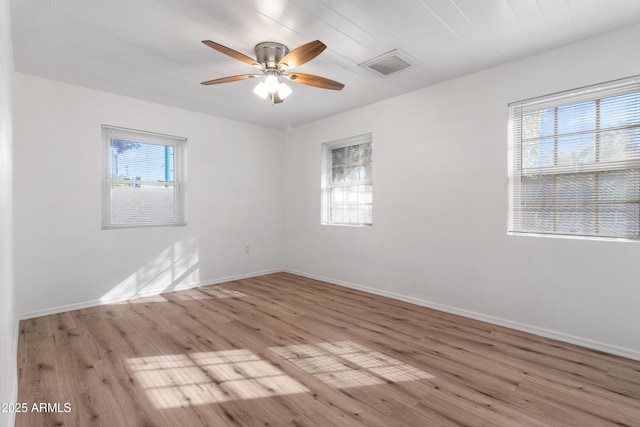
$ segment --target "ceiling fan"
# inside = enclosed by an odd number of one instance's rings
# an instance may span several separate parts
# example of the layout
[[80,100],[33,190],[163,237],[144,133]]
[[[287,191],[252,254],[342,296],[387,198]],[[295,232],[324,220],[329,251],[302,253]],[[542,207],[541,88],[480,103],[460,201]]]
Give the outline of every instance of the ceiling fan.
[[343,90],[344,84],[319,76],[294,72],[289,71],[313,59],[326,49],[326,45],[318,40],[307,43],[291,51],[284,44],[273,42],[264,42],[257,44],[254,48],[256,59],[250,57],[225,46],[205,39],[202,43],[224,54],[261,70],[262,74],[246,74],[226,77],[202,82],[201,85],[213,85],[266,76],[254,89],[254,93],[264,99],[269,98],[273,104],[282,103],[286,97],[292,93],[291,89],[281,81],[281,77],[295,82],[319,88],[334,90]]

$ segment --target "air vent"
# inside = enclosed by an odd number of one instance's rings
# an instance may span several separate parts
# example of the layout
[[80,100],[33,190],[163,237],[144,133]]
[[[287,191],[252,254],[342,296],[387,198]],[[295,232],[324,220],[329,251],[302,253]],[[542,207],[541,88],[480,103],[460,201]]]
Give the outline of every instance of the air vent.
[[384,76],[389,76],[404,70],[415,67],[418,63],[403,52],[397,49],[388,52],[370,60],[360,64],[360,66],[370,69]]

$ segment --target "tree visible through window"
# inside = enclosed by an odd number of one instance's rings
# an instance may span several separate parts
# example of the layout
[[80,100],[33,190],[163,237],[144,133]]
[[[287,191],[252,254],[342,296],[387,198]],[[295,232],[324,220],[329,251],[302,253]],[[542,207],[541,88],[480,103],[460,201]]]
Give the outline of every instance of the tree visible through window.
[[103,189],[103,228],[164,225],[180,225],[184,224],[183,213],[181,166],[182,148],[185,139],[161,135],[103,126],[103,135],[106,153],[105,179]]
[[610,237],[639,238],[640,231],[640,78],[632,78],[510,105],[511,138],[511,218],[510,231],[515,232]]

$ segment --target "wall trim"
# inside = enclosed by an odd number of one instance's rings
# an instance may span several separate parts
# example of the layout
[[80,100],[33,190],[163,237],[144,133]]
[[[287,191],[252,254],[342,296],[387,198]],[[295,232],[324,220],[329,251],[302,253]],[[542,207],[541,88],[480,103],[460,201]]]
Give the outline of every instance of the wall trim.
[[109,304],[122,302],[134,299],[158,295],[166,293],[191,289],[211,285],[219,284],[237,280],[251,278],[281,272],[283,269],[275,269],[271,270],[266,270],[205,280],[194,283],[179,286],[163,292],[150,292],[138,294],[132,297],[101,299],[69,304],[38,310],[18,314],[18,320],[24,320],[81,309],[95,307]]
[[409,296],[356,284],[323,276],[285,268],[283,271],[289,273],[337,285],[410,303],[429,308],[481,321],[548,338],[623,357],[640,361],[640,351],[617,346],[559,332],[488,315]]

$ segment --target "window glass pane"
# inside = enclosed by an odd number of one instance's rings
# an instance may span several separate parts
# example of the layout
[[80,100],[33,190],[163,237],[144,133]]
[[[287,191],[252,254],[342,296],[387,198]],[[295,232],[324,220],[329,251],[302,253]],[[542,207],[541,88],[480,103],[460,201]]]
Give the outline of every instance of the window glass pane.
[[342,166],[335,166],[335,162],[332,168],[332,183],[341,183],[345,182],[346,172],[345,173],[345,168]]
[[353,224],[359,224],[360,222],[358,213],[359,209],[357,206],[347,206],[346,208],[346,212],[348,221],[346,222]]
[[548,138],[523,141],[522,150],[522,167],[527,168],[546,167],[554,165],[554,137]]
[[362,144],[338,148],[331,150],[332,160],[332,183],[352,182],[371,179],[371,143]]
[[527,204],[536,205],[543,205],[553,203],[554,197],[554,178],[550,175],[538,175],[536,176],[528,176],[523,179],[521,187],[523,195],[524,195],[523,200],[525,200]]
[[345,187],[344,192],[345,190],[345,201],[349,203],[357,203],[358,201],[358,192],[359,186],[348,186],[350,187]]
[[640,204],[606,204],[601,206],[599,212],[599,234],[603,236],[614,237],[638,237],[640,226]]
[[344,187],[332,188],[330,193],[331,201],[331,205],[332,221],[357,224],[371,223],[372,213],[372,185],[357,185]]
[[602,99],[600,107],[601,114],[600,123],[602,128],[625,126],[636,124],[640,124],[640,93],[638,92]]
[[338,223],[346,223],[344,206],[339,206],[341,207],[333,207],[331,210],[331,222]]
[[637,237],[640,233],[640,169],[625,170],[599,173],[599,187],[601,203],[599,213],[599,220],[600,234],[607,236],[618,236]]
[[331,191],[331,199],[332,205],[336,204],[340,204],[344,203],[345,200],[344,195],[344,190],[341,186],[337,188],[332,188]]
[[372,179],[371,172],[371,163],[359,167],[359,179],[362,180],[370,180]]
[[348,182],[355,182],[359,181],[360,177],[360,173],[361,166],[349,166],[351,167],[347,167],[346,177],[345,181]]
[[372,202],[372,186],[370,185],[363,185],[358,187],[359,196],[358,194],[359,203],[367,204],[371,204]]
[[145,225],[167,224],[176,222],[175,187],[172,185],[111,184],[111,220],[113,225],[128,225],[132,224]]
[[368,224],[372,223],[372,206],[370,205],[344,204],[346,205],[337,206],[331,209],[332,222],[346,224]]
[[342,148],[336,148],[331,151],[331,171],[332,173],[331,178],[331,182],[337,183],[341,182],[345,182],[346,176],[346,172],[345,167],[347,164],[347,146]]
[[522,118],[522,138],[526,139],[550,136],[554,134],[554,109],[543,109],[525,113]]
[[578,235],[595,235],[595,205],[583,205],[577,204],[573,206],[558,206],[557,211],[556,228],[555,232],[563,234]]
[[362,205],[360,206],[359,207],[359,222],[363,224],[368,224],[372,223],[372,205]]
[[600,134],[600,162],[616,161],[620,161],[637,159],[640,154],[640,129],[636,128],[632,129],[621,129],[603,132]]
[[362,159],[363,155],[362,145],[355,145],[353,146],[347,147],[347,148],[349,155],[348,164],[351,165],[358,165],[362,163]]
[[120,178],[137,181],[174,182],[174,147],[137,142],[128,140],[116,139],[112,138],[110,141],[110,176],[113,178]]
[[596,105],[595,101],[591,101],[582,103],[569,105],[558,108],[558,133],[561,134],[586,131],[595,130],[596,118]]
[[627,170],[603,172],[599,174],[599,195],[601,200],[607,202],[621,202],[619,203],[631,202],[636,203],[640,202],[640,170]]
[[565,174],[556,176],[556,188],[555,188],[557,203],[561,205],[569,205],[576,206],[585,203],[594,203],[596,200],[596,173],[585,173],[583,174]]
[[553,231],[554,227],[554,211],[553,207],[555,202],[553,189],[554,187],[554,181],[553,176],[543,175],[537,176],[529,176],[523,179],[521,186],[523,194],[522,203],[522,217],[523,225],[527,230],[544,233]]
[[564,165],[585,164],[595,162],[595,133],[588,133],[586,134],[577,134],[566,136],[558,136],[558,165]]
[[554,212],[540,207],[528,207],[524,213],[523,211],[522,220],[523,225],[529,232],[540,233],[552,233],[554,230]]
[[556,208],[557,213],[556,218],[556,232],[568,234],[574,234],[593,235],[595,232],[595,211],[597,202],[596,189],[596,173],[586,173],[584,174],[565,174],[556,176],[556,196],[557,204]]

